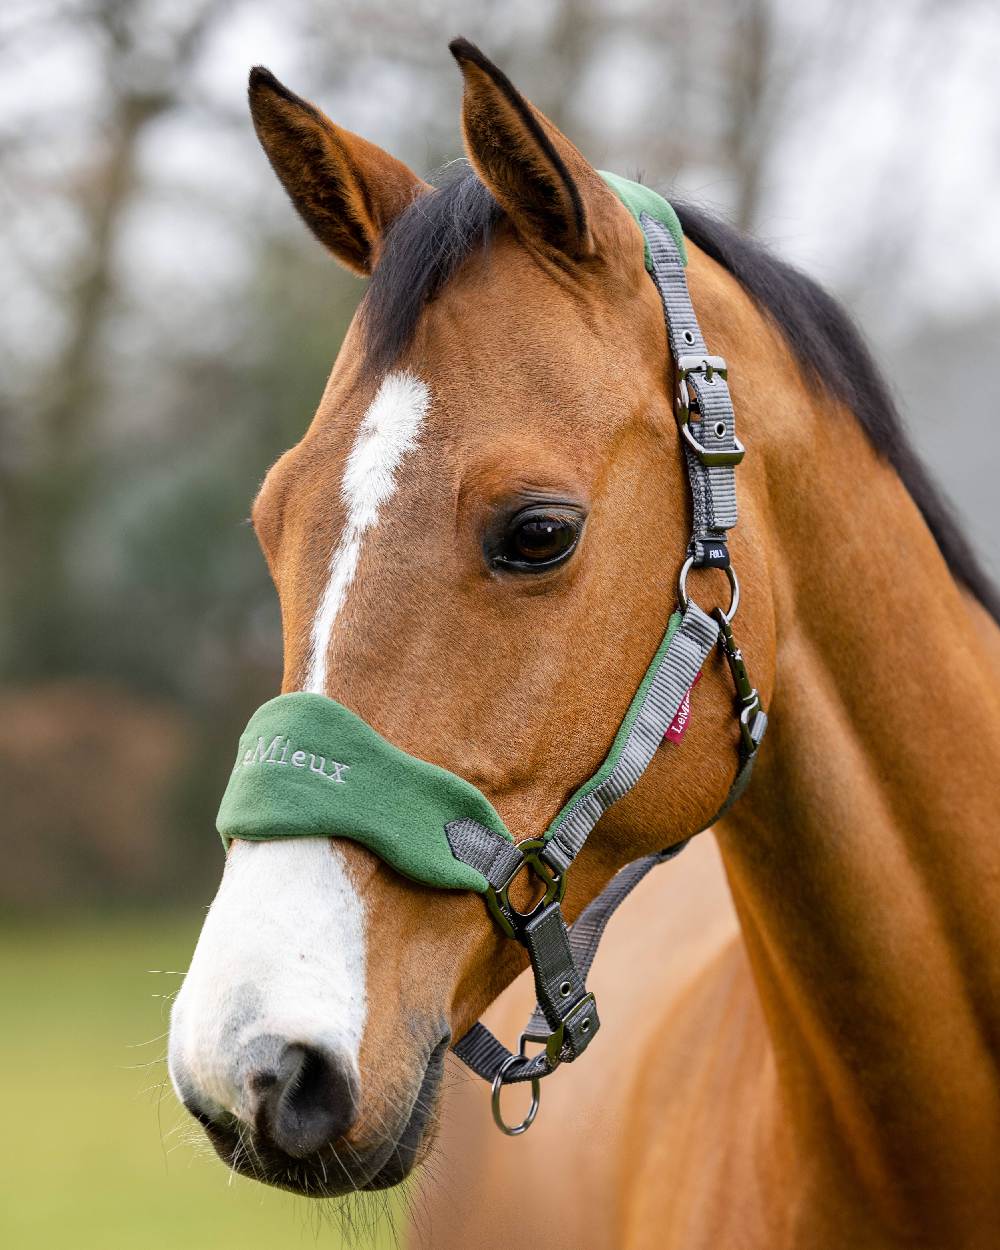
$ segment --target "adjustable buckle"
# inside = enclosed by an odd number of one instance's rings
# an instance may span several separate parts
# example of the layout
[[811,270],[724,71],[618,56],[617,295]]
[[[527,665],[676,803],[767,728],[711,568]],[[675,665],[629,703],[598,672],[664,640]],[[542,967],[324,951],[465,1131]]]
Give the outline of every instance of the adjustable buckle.
[[[540,855],[546,844],[543,839],[529,839],[517,844],[517,849],[523,857],[499,887],[488,886],[485,897],[490,912],[506,935],[520,941],[520,931],[525,923],[531,920],[545,907],[553,901],[561,901],[565,893],[566,879],[564,874],[553,869]],[[509,901],[509,888],[517,876],[527,865],[546,887],[542,897],[529,912],[521,913]]]
[[722,356],[703,354],[682,354],[677,357],[677,374],[679,383],[692,373],[704,373],[709,381],[716,373],[725,380],[728,376],[728,364]]
[[691,397],[687,379],[693,373],[703,374],[710,383],[716,375],[726,381],[728,377],[728,365],[723,357],[704,354],[679,355],[676,360],[677,382],[677,415],[683,439],[702,464],[708,467],[738,465],[745,456],[745,448],[734,435],[735,448],[731,449],[707,449],[697,438],[691,429]]
[[559,1027],[548,1036],[545,1042],[546,1060],[551,1071],[563,1061],[562,1053],[567,1028],[571,1028],[571,1038],[578,1029],[581,1043],[572,1058],[576,1058],[586,1046],[597,1031],[599,1024],[596,1009],[596,1000],[593,993],[587,992],[560,1022]]
[[600,1022],[596,1008],[596,998],[593,992],[586,992],[562,1019],[554,1031],[542,1033],[525,1029],[519,1040],[519,1058],[523,1060],[528,1058],[526,1050],[528,1042],[544,1046],[547,1065],[550,1072],[565,1061],[562,1054],[568,1029],[571,1039],[577,1042],[576,1051],[570,1058],[576,1058],[587,1046],[600,1027]]

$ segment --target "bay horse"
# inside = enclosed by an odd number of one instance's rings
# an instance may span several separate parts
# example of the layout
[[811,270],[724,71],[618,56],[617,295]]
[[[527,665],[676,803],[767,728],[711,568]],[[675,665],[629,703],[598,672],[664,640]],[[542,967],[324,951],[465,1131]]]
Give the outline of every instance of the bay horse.
[[[553,1095],[532,1133],[513,1141],[489,1128],[483,1086],[450,1091],[438,1187],[429,1191],[430,1245],[595,1248],[986,1247],[1000,1245],[1000,846],[996,806],[1000,759],[1000,635],[994,591],[905,439],[887,390],[849,318],[812,282],[704,213],[680,206],[691,298],[711,351],[724,358],[747,457],[739,469],[740,521],[730,543],[742,586],[739,639],[772,722],[751,786],[708,835],[639,889],[598,972],[604,1028],[590,1052],[546,1085]],[[576,788],[600,767],[664,634],[691,519],[662,302],[645,266],[643,229],[577,149],[469,42],[451,44],[464,79],[463,134],[472,172],[437,190],[258,69],[250,77],[251,114],[267,157],[304,222],[342,265],[372,278],[307,434],[270,469],[253,508],[254,524],[281,601],[285,691],[335,699],[401,753],[449,771],[484,795],[517,841],[538,837]],[[432,888],[400,873],[368,846],[318,835],[230,841],[223,879],[172,1013],[169,1064],[177,1093],[232,1168],[299,1193],[330,1196],[396,1185],[433,1149],[445,1054],[526,965],[472,890]],[[658,749],[635,788],[606,812],[568,875],[564,911],[572,922],[626,863],[681,843],[713,822],[735,779],[739,736],[727,664],[716,649],[693,690],[685,737]],[[347,764],[297,751],[292,759],[334,793]],[[722,572],[694,569],[690,591],[707,604],[726,603]],[[511,897],[527,910],[534,896],[521,879]],[[948,376],[948,404],[961,402],[961,379]]]

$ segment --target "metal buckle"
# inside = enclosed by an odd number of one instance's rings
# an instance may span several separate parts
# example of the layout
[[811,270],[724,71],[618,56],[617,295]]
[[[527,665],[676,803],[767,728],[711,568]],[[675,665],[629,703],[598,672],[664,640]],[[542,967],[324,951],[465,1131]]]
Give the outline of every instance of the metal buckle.
[[[543,839],[528,839],[516,845],[523,858],[499,887],[488,886],[485,896],[488,908],[506,935],[519,940],[519,930],[545,907],[554,901],[561,901],[565,893],[566,883],[565,874],[555,871],[541,857],[541,852],[547,844]],[[527,865],[546,887],[542,897],[530,911],[523,913],[517,910],[509,901],[509,888],[517,876]]]
[[702,373],[710,382],[716,374],[724,380],[728,379],[728,365],[723,357],[704,354],[678,356],[676,361],[677,379],[677,414],[682,436],[691,450],[706,467],[738,465],[745,456],[745,448],[734,435],[735,446],[732,450],[707,448],[699,441],[690,427],[691,413],[691,397],[687,379],[692,373]]
[[[731,590],[731,601],[728,609],[724,614],[720,608],[714,610],[722,615],[727,626],[735,616],[740,602],[740,586],[734,570],[730,564],[721,570],[726,574]],[[694,556],[689,556],[684,562],[680,571],[678,583],[678,598],[680,607],[682,611],[686,610],[689,601],[686,590],[687,577],[694,564]]]
[[728,369],[727,362],[721,356],[704,354],[682,354],[677,357],[677,368],[678,380],[682,381],[690,374],[696,372],[704,372],[708,380],[716,373],[725,380],[728,376]]
[[580,1023],[580,1030],[585,1034],[590,1033],[591,1027],[596,1034],[596,1002],[594,993],[586,993],[560,1022],[558,1028],[551,1033],[545,1042],[546,1060],[551,1071],[562,1062],[562,1052],[567,1027],[586,1011],[594,1010],[594,1016],[589,1020],[585,1018]]
[[533,1123],[540,1105],[540,1081],[538,1076],[531,1077],[532,1101],[528,1113],[518,1125],[510,1126],[504,1121],[500,1106],[500,1099],[505,1073],[512,1064],[520,1062],[520,1056],[511,1055],[504,1062],[492,1081],[492,1111],[495,1124],[506,1135],[514,1137],[523,1134]]
[[738,465],[745,456],[745,448],[734,435],[735,448],[731,450],[721,449],[707,449],[693,434],[690,423],[686,417],[680,426],[682,438],[685,442],[698,457],[702,464],[707,467],[730,466]]
[[752,692],[752,699],[740,710],[739,719],[743,747],[747,756],[755,754],[760,745],[766,729],[767,719],[758,693],[755,688]]

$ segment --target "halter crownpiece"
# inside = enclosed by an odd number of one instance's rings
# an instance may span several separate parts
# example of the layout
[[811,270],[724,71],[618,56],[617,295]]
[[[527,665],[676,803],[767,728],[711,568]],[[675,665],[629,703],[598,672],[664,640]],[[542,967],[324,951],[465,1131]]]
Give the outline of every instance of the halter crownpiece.
[[[739,584],[730,563],[727,536],[737,519],[734,469],[745,453],[736,436],[725,361],[708,353],[692,306],[684,273],[686,260],[680,224],[669,203],[648,188],[601,173],[644,231],[646,265],[660,293],[677,380],[677,415],[693,502],[693,531],[679,575],[679,603],[601,767],[572,796],[542,836],[517,843],[485,795],[460,777],[396,748],[346,707],[322,695],[295,692],[272,699],[256,711],[246,729],[217,820],[223,841],[326,836],[356,840],[408,878],[436,887],[481,892],[501,931],[526,947],[534,975],[537,1005],[514,1054],[479,1022],[454,1046],[456,1055],[492,1085],[494,1121],[509,1136],[525,1132],[537,1114],[540,1079],[583,1053],[600,1026],[594,997],[585,984],[601,937],[613,912],[652,868],[678,854],[686,842],[626,864],[568,929],[560,910],[567,873],[601,816],[642,778],[714,646],[721,646],[734,680],[740,734],[738,773],[719,815],[737,799],[747,784],[768,719],[750,682],[730,624],[739,606]],[[733,595],[728,609],[707,614],[687,596],[686,579],[691,567],[718,567],[726,571]],[[507,1126],[499,1110],[502,1085],[531,1081],[532,1107],[520,1125]],[[525,914],[510,902],[509,888],[522,869],[531,872],[542,885],[542,898]],[[542,1048],[529,1056],[529,1043]]]

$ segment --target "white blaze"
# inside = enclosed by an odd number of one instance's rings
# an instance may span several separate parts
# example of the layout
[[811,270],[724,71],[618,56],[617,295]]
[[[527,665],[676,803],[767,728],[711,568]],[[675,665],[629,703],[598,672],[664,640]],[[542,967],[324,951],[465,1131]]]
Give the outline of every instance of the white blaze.
[[365,534],[377,525],[381,508],[392,498],[396,489],[396,472],[405,455],[416,446],[430,400],[428,388],[419,378],[405,371],[387,374],[360,425],[342,477],[341,495],[348,511],[344,530],[330,558],[329,577],[321,597],[312,628],[310,654],[304,690],[326,694],[327,658],[334,624],[355,574]]

